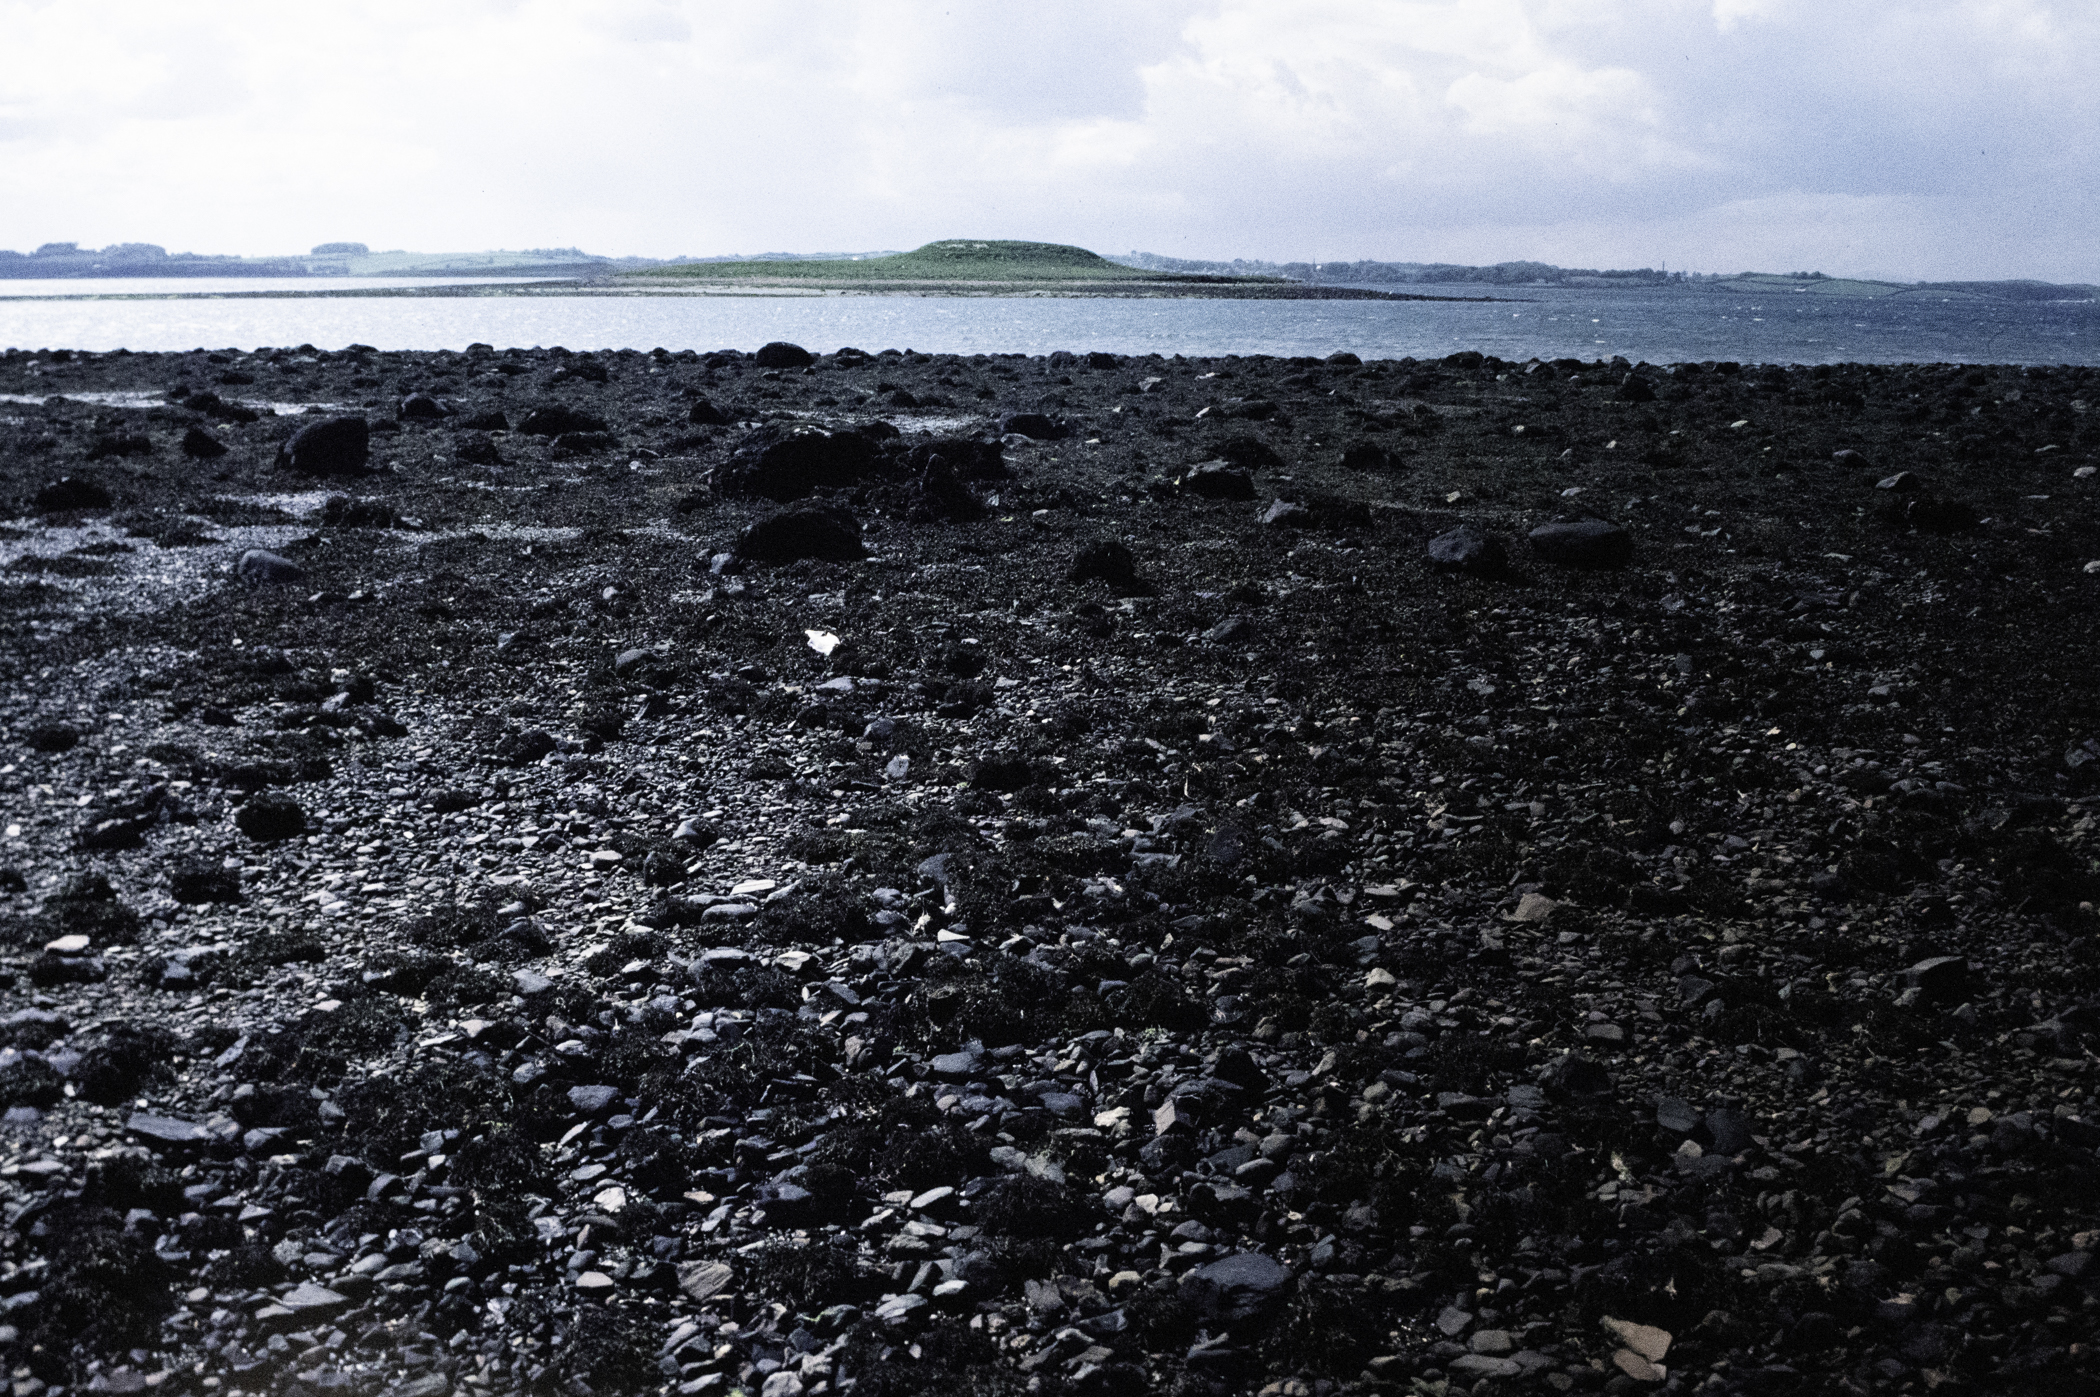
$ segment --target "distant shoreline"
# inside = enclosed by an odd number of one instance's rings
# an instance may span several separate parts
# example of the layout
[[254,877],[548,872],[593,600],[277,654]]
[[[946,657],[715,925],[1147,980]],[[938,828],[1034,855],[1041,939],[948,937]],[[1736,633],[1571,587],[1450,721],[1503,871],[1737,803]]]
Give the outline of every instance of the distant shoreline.
[[1837,282],[1829,289],[1772,278],[1607,286],[1509,285],[1501,295],[1460,295],[1262,279],[1206,281],[1136,278],[1112,281],[856,281],[746,277],[657,276],[630,273],[617,276],[493,276],[488,281],[464,280],[432,285],[279,287],[270,289],[184,290],[188,277],[112,276],[77,280],[167,281],[170,288],[87,291],[48,289],[26,294],[9,291],[8,282],[32,279],[0,277],[0,304],[44,302],[596,297],[613,299],[647,297],[741,298],[1134,299],[1428,302],[1470,304],[1529,304],[1544,294],[1653,292],[1684,296],[1791,296],[1868,301],[1923,299],[2088,304],[2100,298],[2084,286],[2024,284],[2025,294],[2009,295],[1986,288],[2024,286],[2020,283],[1895,285]]
[[579,296],[618,298],[653,296],[774,298],[875,297],[970,298],[1329,300],[1480,303],[1521,302],[1524,297],[1440,295],[1286,283],[1208,283],[1132,280],[1106,283],[954,282],[865,282],[848,285],[694,278],[660,279],[633,277],[616,284],[600,279],[521,279],[437,286],[286,289],[243,291],[117,291],[10,295],[0,281],[0,302],[162,301]]

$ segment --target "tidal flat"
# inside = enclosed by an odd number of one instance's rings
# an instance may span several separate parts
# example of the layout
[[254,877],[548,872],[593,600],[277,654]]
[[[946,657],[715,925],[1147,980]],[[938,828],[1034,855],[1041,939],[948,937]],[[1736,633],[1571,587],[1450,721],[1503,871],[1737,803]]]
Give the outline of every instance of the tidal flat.
[[2092,1386],[2100,1278],[2095,622],[2100,615],[2099,370],[2079,368],[1163,356],[466,349],[0,355],[0,988],[0,1339],[17,1393],[945,1393],[2074,1391]]

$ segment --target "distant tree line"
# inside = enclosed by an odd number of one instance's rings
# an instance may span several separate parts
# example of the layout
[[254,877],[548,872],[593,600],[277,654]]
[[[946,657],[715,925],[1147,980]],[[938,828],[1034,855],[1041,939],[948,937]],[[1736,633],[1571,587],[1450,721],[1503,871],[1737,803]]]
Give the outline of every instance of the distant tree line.
[[[130,241],[92,250],[73,242],[47,242],[28,254],[0,249],[0,279],[145,276],[278,277],[343,274],[347,258],[372,256],[367,244],[356,242],[330,242],[317,245],[309,254],[257,257],[170,252],[158,245]],[[572,248],[541,248],[494,256],[511,258],[492,265],[529,267],[614,265],[614,260]],[[435,274],[454,269],[443,254],[403,267],[388,266],[389,274]],[[489,254],[472,254],[458,270],[490,270]],[[624,266],[639,259],[621,259],[616,265]]]
[[119,243],[100,249],[84,249],[74,242],[45,242],[29,254],[0,249],[0,278],[51,278],[97,276],[276,276],[305,274],[306,259],[297,257],[257,258],[203,255],[185,252],[171,254],[162,246],[144,243]]

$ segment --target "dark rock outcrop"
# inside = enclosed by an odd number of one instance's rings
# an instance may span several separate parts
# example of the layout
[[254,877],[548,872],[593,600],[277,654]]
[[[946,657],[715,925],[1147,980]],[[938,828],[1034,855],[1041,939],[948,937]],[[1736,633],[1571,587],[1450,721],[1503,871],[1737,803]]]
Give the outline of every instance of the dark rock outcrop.
[[298,430],[280,446],[276,459],[277,468],[298,475],[313,477],[337,477],[358,475],[365,472],[369,461],[370,427],[364,416],[342,416],[308,424]]
[[815,356],[801,346],[789,342],[775,341],[763,345],[754,356],[757,366],[762,369],[791,369],[807,367],[815,363]]
[[1527,538],[1541,560],[1560,566],[1594,570],[1623,568],[1633,558],[1632,536],[1622,527],[1602,520],[1584,519],[1544,524],[1531,530]]
[[739,534],[732,551],[738,560],[774,564],[804,559],[851,561],[865,557],[858,522],[849,511],[835,506],[805,505],[791,508],[750,525]]

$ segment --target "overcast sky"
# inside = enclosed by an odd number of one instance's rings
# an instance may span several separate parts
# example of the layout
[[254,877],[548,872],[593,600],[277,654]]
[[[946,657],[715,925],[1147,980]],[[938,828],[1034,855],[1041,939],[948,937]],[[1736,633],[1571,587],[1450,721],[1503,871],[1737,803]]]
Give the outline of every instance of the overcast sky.
[[949,236],[1025,238],[1205,258],[1545,261],[1577,266],[1792,270],[1918,278],[2027,276],[2100,281],[2099,5],[2092,0],[1136,0],[706,3],[677,0],[466,0],[298,5],[185,0],[0,0],[0,247],[145,241],[197,252],[284,253],[334,239],[422,251],[545,246],[652,255],[905,248]]

